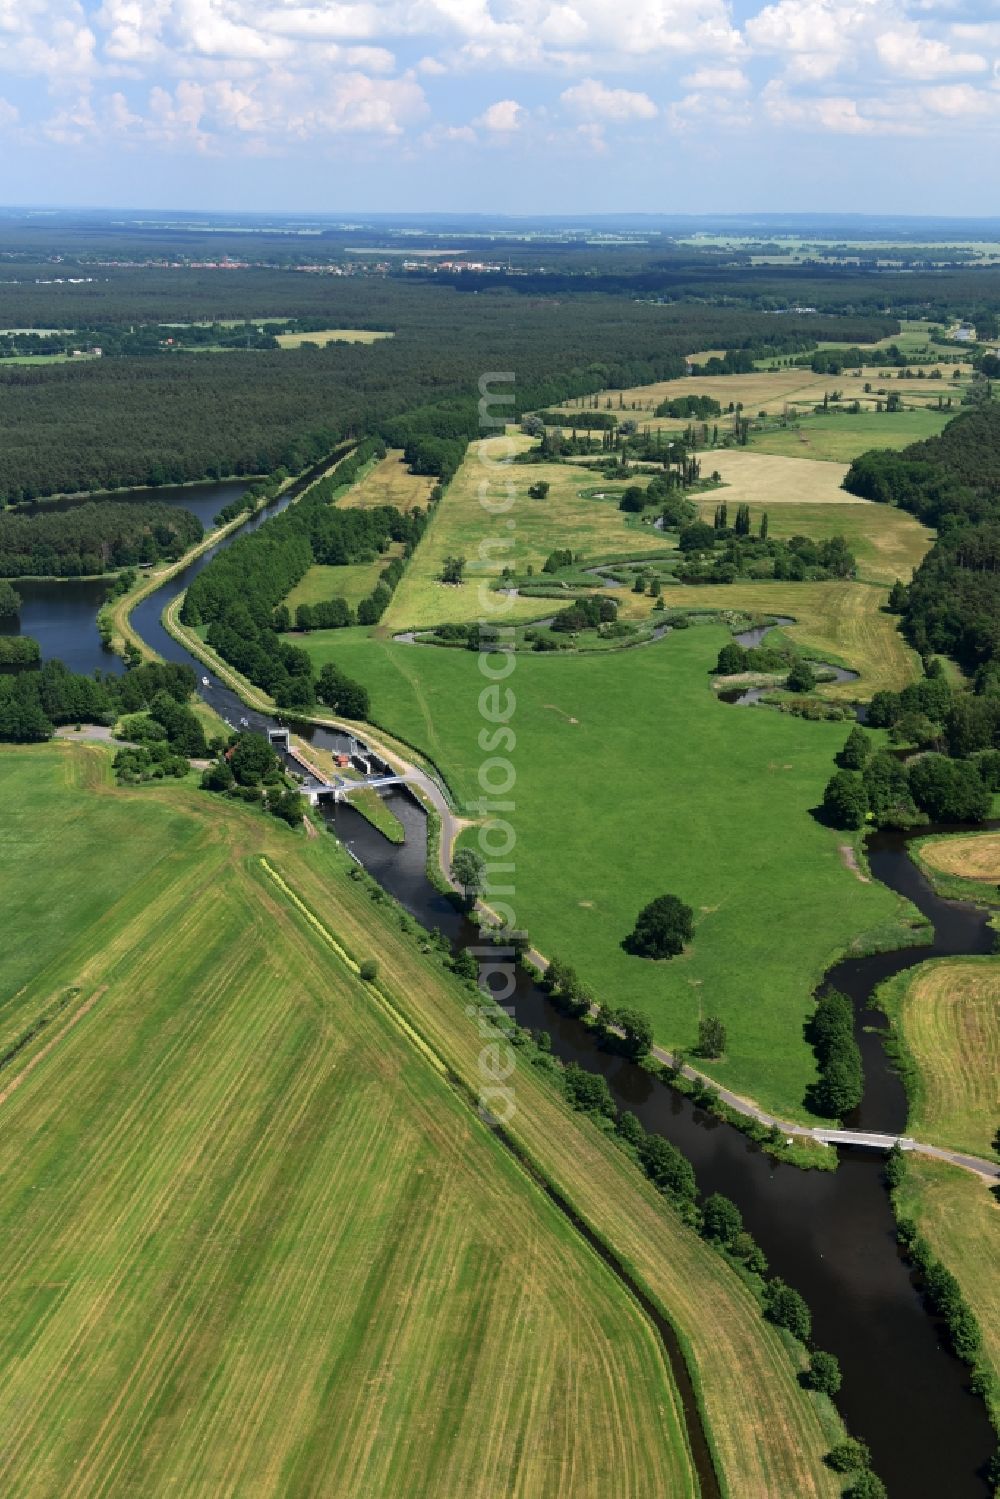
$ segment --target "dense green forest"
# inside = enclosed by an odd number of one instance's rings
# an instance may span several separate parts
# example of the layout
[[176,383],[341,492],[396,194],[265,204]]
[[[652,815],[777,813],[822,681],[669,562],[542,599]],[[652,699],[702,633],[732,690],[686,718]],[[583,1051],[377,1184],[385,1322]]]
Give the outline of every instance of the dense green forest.
[[[792,316],[778,320],[759,313],[686,304],[666,307],[595,297],[531,301],[502,294],[467,298],[446,287],[423,287],[373,279],[343,280],[322,286],[332,326],[359,322],[395,328],[395,336],[370,346],[196,354],[24,366],[0,364],[0,420],[6,437],[0,455],[0,499],[10,502],[61,492],[166,483],[303,466],[316,460],[341,437],[384,430],[417,401],[434,402],[445,396],[475,402],[480,376],[491,371],[512,372],[513,413],[610,386],[618,388],[684,374],[690,349],[720,343],[777,349],[831,332],[824,319]],[[108,290],[100,286],[23,288],[28,303],[16,313],[26,327],[33,292]],[[151,298],[171,303],[170,273],[146,280]],[[197,314],[197,278],[193,276],[175,310]],[[258,301],[253,275],[240,276],[244,310]],[[57,310],[42,297],[49,325],[55,326]],[[281,284],[315,283],[308,278],[284,276]]]
[[922,654],[935,651],[952,656],[993,690],[1000,689],[1000,405],[991,402],[958,415],[939,435],[894,453],[878,450],[862,454],[850,467],[844,482],[847,489],[866,498],[906,508],[939,531],[938,539],[918,568],[909,587],[894,589],[894,602],[902,611],[906,634]]
[[107,357],[169,357],[183,350],[221,350],[276,349],[280,347],[277,335],[290,333],[306,335],[328,331],[328,317],[313,316],[291,319],[197,323],[168,323],[88,325],[64,331],[34,330],[0,332],[0,360],[20,356],[51,356],[98,349]]
[[77,577],[98,574],[121,568],[176,559],[203,536],[202,523],[188,511],[162,502],[87,502],[64,510],[27,515],[9,512],[0,515],[0,578],[27,576]]
[[[123,713],[137,713],[158,706],[166,717],[180,721],[176,708],[184,707],[184,734],[193,747],[182,752],[194,754],[204,753],[204,737],[193,714],[186,706],[196,684],[195,672],[185,664],[149,663],[133,667],[122,676],[98,674],[94,677],[73,673],[60,661],[46,661],[38,670],[21,671],[14,675],[0,675],[0,741],[31,742],[50,738],[56,725],[81,722],[111,724]],[[168,698],[174,709],[162,700]]]

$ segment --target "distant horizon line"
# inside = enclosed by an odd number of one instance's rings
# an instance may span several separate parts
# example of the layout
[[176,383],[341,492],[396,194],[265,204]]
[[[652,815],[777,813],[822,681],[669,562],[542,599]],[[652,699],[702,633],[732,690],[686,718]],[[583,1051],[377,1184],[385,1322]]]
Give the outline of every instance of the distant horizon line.
[[667,223],[740,222],[882,223],[924,225],[974,224],[1000,226],[1000,215],[976,215],[965,213],[937,214],[855,210],[762,209],[758,210],[708,210],[687,213],[643,210],[578,210],[556,213],[524,211],[495,212],[476,209],[412,209],[214,208],[147,206],[135,207],[121,204],[45,203],[0,203],[0,215],[119,214],[131,217],[148,216],[190,217],[195,219],[310,220],[314,221],[377,220],[424,222],[439,220],[469,220],[493,223],[642,223],[650,226]]

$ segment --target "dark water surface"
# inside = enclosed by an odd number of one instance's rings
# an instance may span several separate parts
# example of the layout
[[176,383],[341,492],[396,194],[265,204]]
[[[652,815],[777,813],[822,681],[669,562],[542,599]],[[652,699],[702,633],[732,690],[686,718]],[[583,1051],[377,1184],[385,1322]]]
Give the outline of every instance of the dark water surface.
[[[124,669],[121,659],[102,645],[95,618],[111,586],[107,580],[85,581],[69,579],[56,582],[14,580],[13,585],[23,601],[19,619],[0,624],[0,633],[32,636],[39,641],[43,660],[60,659],[75,672],[90,674],[97,670],[119,673]],[[246,481],[239,480],[135,490],[106,496],[117,504],[154,500],[191,511],[198,516],[206,530],[211,529],[218,510],[245,491]],[[18,514],[34,514],[74,508],[86,501],[88,497],[53,500],[16,508]]]
[[101,580],[91,581],[70,580],[54,582],[45,581],[13,580],[12,585],[23,601],[19,618],[0,624],[0,633],[35,637],[39,642],[43,660],[59,659],[75,672],[91,675],[96,670],[119,673],[124,669],[121,659],[103,647],[96,625],[96,616],[109,591],[109,582]]

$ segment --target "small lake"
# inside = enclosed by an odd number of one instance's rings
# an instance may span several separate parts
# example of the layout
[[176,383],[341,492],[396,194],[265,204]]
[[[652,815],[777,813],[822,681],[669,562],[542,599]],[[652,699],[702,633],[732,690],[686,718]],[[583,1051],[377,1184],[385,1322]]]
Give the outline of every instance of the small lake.
[[249,480],[237,478],[223,481],[207,481],[184,485],[167,485],[156,487],[143,487],[101,494],[60,497],[17,507],[16,513],[26,515],[64,511],[88,503],[161,503],[188,510],[199,518],[205,530],[212,529],[215,517],[220,509],[245,491]]
[[[20,618],[0,624],[0,634],[31,636],[39,641],[43,660],[60,659],[74,672],[90,674],[97,670],[119,673],[124,669],[121,659],[102,645],[95,618],[110,589],[109,581],[68,579],[59,581],[11,580],[22,601]],[[93,498],[110,500],[117,504],[154,501],[189,510],[198,517],[206,531],[212,528],[217,511],[244,492],[247,483],[241,479],[219,482],[134,490]],[[66,498],[19,508],[17,514],[34,514],[76,508],[88,498]]]
[[23,601],[19,619],[4,621],[0,626],[1,634],[30,636],[39,641],[43,660],[60,659],[75,673],[92,674],[96,669],[119,674],[124,668],[122,659],[103,647],[96,625],[96,616],[109,591],[109,582],[102,580],[87,581],[73,580],[62,582],[14,580],[12,584]]

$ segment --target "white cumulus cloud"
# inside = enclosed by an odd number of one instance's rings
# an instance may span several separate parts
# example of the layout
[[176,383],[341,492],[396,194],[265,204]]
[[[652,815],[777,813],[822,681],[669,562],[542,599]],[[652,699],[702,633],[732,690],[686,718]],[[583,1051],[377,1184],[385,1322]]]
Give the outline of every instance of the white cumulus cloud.
[[684,77],[681,81],[685,88],[701,91],[743,92],[750,88],[750,83],[745,73],[739,68],[721,68],[703,67]]
[[504,99],[491,104],[473,123],[488,131],[498,133],[508,133],[517,131],[524,122],[526,112],[518,102],[512,99]]
[[977,117],[995,112],[997,108],[997,98],[968,84],[942,85],[922,90],[920,96],[922,104],[935,114],[956,119]]
[[594,78],[586,78],[579,83],[563,91],[559,99],[567,109],[588,119],[619,121],[638,119],[653,119],[658,113],[657,106],[646,93],[618,88],[609,88]]
[[946,42],[922,35],[915,25],[882,33],[876,39],[875,45],[878,56],[892,73],[908,78],[925,79],[960,73],[983,72],[988,66],[986,59],[977,53],[954,51]]

